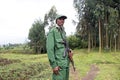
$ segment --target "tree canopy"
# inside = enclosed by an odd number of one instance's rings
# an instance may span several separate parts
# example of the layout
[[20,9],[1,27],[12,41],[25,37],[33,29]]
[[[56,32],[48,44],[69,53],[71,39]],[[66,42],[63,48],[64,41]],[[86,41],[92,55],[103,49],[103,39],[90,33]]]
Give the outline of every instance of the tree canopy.
[[77,32],[75,32],[83,38],[81,39],[87,40],[88,44],[88,52],[89,52],[91,48],[99,47],[99,52],[101,52],[101,50],[105,49],[110,50],[110,51],[114,49],[115,51],[120,49],[120,0],[74,0],[73,3],[74,3],[74,7],[76,10],[78,14],[79,15],[77,17],[79,21],[76,28],[77,28]]
[[28,38],[30,41],[30,43],[29,43],[32,49],[33,48],[35,52],[36,53],[42,53],[40,52],[44,51],[45,47],[45,43],[46,39],[45,35],[44,24],[41,20],[37,20],[33,22],[35,23],[32,24],[31,30],[30,28]]

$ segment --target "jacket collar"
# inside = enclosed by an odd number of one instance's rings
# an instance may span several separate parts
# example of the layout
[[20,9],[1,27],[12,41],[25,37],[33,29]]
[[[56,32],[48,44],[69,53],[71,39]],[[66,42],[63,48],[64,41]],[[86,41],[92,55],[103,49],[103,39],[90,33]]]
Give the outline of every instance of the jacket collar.
[[61,30],[64,31],[64,26],[58,26],[56,23],[56,28]]

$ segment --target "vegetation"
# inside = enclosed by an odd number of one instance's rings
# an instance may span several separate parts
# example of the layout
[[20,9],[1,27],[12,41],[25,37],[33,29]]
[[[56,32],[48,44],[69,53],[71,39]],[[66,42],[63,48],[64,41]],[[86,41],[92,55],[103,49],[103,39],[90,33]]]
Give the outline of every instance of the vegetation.
[[0,54],[0,56],[3,56],[1,57],[0,58],[0,80],[29,80],[27,79],[32,80],[46,80],[50,78],[51,77],[51,73],[50,69],[51,70],[48,62],[47,57],[46,55],[36,55],[30,54],[32,55],[25,54],[21,54],[10,53],[6,54]]
[[81,39],[84,39],[82,40],[87,41],[88,45],[88,52],[90,52],[91,48],[94,48],[99,47],[99,52],[100,52],[104,49],[111,51],[114,49],[114,51],[120,50],[120,8],[119,3],[120,5],[120,0],[106,0],[108,1],[100,0],[74,0],[74,6],[77,12],[78,17],[77,15],[78,20],[77,27],[76,26],[77,30],[76,35],[79,35]]
[[52,6],[52,7],[49,12],[45,14],[44,22],[46,27],[48,27],[49,31],[55,24],[55,20],[57,15],[58,15],[57,10],[55,6]]
[[120,62],[119,56],[120,58],[120,54],[118,53],[110,52],[112,53],[105,52],[102,54],[97,53],[99,52],[92,51],[89,55],[88,52],[85,50],[75,50],[76,55],[75,53],[74,58],[75,64],[79,73],[79,75],[81,78],[85,76],[90,69],[91,65],[94,64],[99,68],[99,70],[97,76],[96,75],[95,80],[118,80],[120,79],[119,74],[120,76],[120,70],[119,72],[120,67],[120,63],[119,60]]
[[56,14],[57,11],[55,7],[54,5],[50,10],[49,13],[46,13],[44,19],[43,23],[41,20],[36,20],[32,25],[31,29],[29,31],[28,39],[30,40],[29,45],[34,51],[36,53],[42,53],[46,52],[46,40],[45,27],[48,26],[49,26],[49,30],[50,29],[55,25],[54,21],[56,17],[57,13]]
[[[48,59],[46,54],[23,54],[9,53],[3,54],[5,53],[1,53],[0,56],[0,80],[51,80],[52,72],[51,67],[49,65]],[[70,80],[74,80],[75,78],[74,74],[75,75],[79,75],[76,77],[79,77],[79,80],[83,78],[87,73],[90,70],[90,66],[94,64],[99,68],[99,71],[95,78],[95,80],[119,80],[120,78],[120,59],[119,60],[120,55],[118,51],[118,53],[111,52],[111,53],[104,52],[103,54],[98,54],[98,52],[94,51],[92,51],[89,55],[88,52],[86,50],[80,49],[82,50],[74,50],[74,58],[76,70],[77,74],[71,73],[70,74]]]
[[[93,1],[87,0],[73,0],[73,4],[76,11],[77,12],[77,16],[78,22],[74,21],[72,22],[76,23],[76,33],[72,35],[68,36],[67,36],[70,46],[72,49],[79,48],[88,48],[88,52],[95,48],[99,48],[99,53],[100,53],[105,50],[108,51],[115,51],[115,52],[120,50],[120,14],[120,6],[119,8],[120,1],[114,0],[105,1],[101,0],[95,1],[97,0],[91,0]],[[46,51],[45,44],[47,33],[47,31],[45,34],[45,29],[47,26],[49,30],[50,29],[55,26],[55,19],[57,14],[58,16],[57,10],[55,6],[53,6],[48,13],[46,13],[44,17],[44,21],[43,22],[40,20],[36,20],[33,24],[31,30],[30,28],[28,39],[29,37],[30,42],[29,44],[31,48],[36,52],[34,53],[43,53]]]
[[9,43],[9,44],[4,45],[0,47],[0,53],[18,53],[27,54],[34,53],[32,49],[31,50],[27,43],[21,44],[13,44]]
[[45,35],[44,24],[40,19],[40,21],[38,20],[34,22],[31,29],[29,30],[29,34],[28,39],[30,40],[29,44],[31,48],[33,48],[35,53],[40,53],[46,51],[44,50],[45,48],[45,43],[46,39]]
[[[73,22],[77,25],[76,28],[76,33],[67,37],[69,43],[70,49],[71,47],[74,51],[74,59],[77,73],[75,74],[71,72],[70,75],[70,80],[75,80],[75,76],[74,75],[80,79],[84,78],[90,70],[91,69],[91,65],[93,65],[97,66],[98,70],[98,74],[95,76],[95,80],[120,80],[120,58],[119,60],[120,54],[120,4],[120,0],[73,0],[74,8],[76,9],[78,22],[77,22],[73,20]],[[56,9],[54,5],[46,15],[45,13],[44,21],[38,20],[34,21],[31,28],[30,28],[28,37],[30,41],[24,44],[11,44],[11,43],[1,46],[0,47],[0,80],[51,80],[52,71],[49,65],[49,62],[46,54],[36,54],[39,53],[46,53],[46,39],[47,33],[45,33],[45,28],[48,27],[48,29],[52,29],[50,28],[55,25],[54,21],[56,17],[54,17],[58,14]],[[98,54],[101,53],[103,54]],[[70,70],[72,69],[71,67]]]

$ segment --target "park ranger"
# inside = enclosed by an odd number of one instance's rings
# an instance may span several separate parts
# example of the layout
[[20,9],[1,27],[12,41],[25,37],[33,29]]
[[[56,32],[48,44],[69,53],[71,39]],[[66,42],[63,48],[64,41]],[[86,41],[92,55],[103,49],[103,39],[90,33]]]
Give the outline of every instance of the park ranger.
[[53,70],[53,73],[52,80],[69,80],[69,61],[70,63],[69,57],[72,57],[72,53],[70,51],[70,54],[67,50],[66,52],[66,46],[65,48],[66,42],[65,44],[66,40],[66,33],[63,26],[64,24],[65,19],[67,19],[67,17],[63,15],[58,15],[56,19],[56,24],[49,32],[47,38],[47,42],[46,44],[48,57],[50,64]]

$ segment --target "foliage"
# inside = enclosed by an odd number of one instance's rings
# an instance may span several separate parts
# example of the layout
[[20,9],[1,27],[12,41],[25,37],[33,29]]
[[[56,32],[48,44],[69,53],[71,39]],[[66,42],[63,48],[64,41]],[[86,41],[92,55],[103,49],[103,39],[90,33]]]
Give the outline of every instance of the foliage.
[[35,53],[40,53],[45,51],[45,42],[46,44],[45,40],[46,42],[45,33],[44,27],[45,27],[43,22],[41,20],[37,20],[33,22],[35,23],[32,24],[31,30],[30,28],[28,38],[30,40],[30,44],[29,42],[30,47],[34,49]]
[[45,14],[44,18],[44,22],[43,22],[40,20],[33,21],[35,22],[32,24],[32,27],[29,31],[28,39],[29,38],[30,39],[30,43],[29,44],[31,48],[36,52],[34,53],[41,53],[42,51],[42,53],[46,52],[46,45],[45,47],[46,43],[46,38],[45,31],[45,27],[49,26],[49,28],[50,30],[52,26],[53,27],[55,25],[54,21],[56,17],[57,13],[56,14],[57,11],[55,6],[53,6],[48,13]]
[[79,47],[80,42],[76,36],[72,35],[68,36],[67,38],[69,42],[69,46],[71,49],[75,49],[75,48]]
[[[101,47],[98,49],[109,49],[111,52],[112,48],[114,48],[116,52],[116,50],[120,50],[120,45],[119,47],[120,43],[120,5],[119,7],[120,1],[118,0],[119,1],[115,0],[106,0],[108,1],[104,0],[75,0],[73,1],[74,7],[76,10],[78,16],[77,17],[79,22],[78,23],[76,27],[76,31],[77,35],[78,35],[84,39],[84,41],[87,41],[89,50],[92,48],[99,47]],[[99,41],[99,45],[98,43]]]
[[6,44],[0,47],[0,53],[22,53],[26,54],[30,53],[34,53],[32,49],[30,49],[30,46],[29,48],[28,43],[18,44],[14,44],[8,43],[10,44]]
[[79,48],[77,49],[86,48],[87,47],[87,43],[79,37],[78,37],[75,35],[71,35],[67,37],[69,45],[69,47],[72,49],[74,49]]
[[55,21],[57,14],[57,10],[55,6],[52,6],[49,12],[45,14],[44,22],[46,25],[44,26],[49,26],[48,30],[49,28],[49,30],[55,25]]

